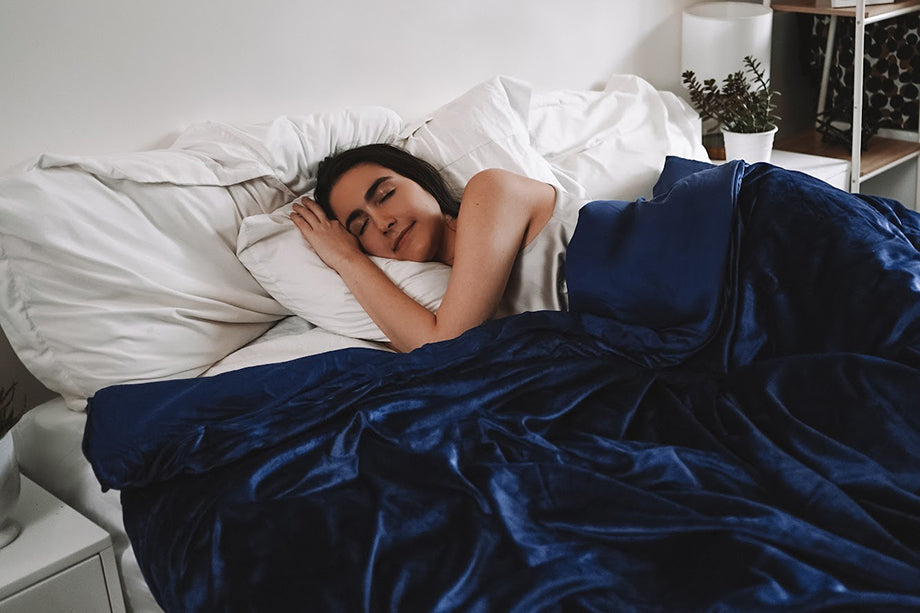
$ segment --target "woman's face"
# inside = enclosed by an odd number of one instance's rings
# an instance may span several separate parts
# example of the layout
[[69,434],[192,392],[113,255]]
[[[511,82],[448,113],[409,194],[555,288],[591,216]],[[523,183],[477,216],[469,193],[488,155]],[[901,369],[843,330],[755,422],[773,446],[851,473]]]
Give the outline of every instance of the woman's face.
[[399,260],[430,261],[437,259],[446,227],[445,219],[435,198],[415,182],[383,166],[372,163],[362,163],[344,172],[330,190],[329,204],[337,219],[358,239],[365,253]]

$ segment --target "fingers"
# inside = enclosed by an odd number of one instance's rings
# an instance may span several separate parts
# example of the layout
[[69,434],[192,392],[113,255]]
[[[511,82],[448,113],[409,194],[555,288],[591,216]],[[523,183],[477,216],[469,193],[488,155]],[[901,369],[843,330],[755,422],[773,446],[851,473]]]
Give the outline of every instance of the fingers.
[[299,226],[304,223],[310,228],[315,228],[322,224],[328,224],[330,220],[320,206],[314,201],[307,197],[302,197],[294,201],[293,210],[290,216],[293,221]]
[[300,231],[302,235],[306,238],[312,230],[312,228],[308,222],[297,212],[293,212],[290,214],[290,218]]
[[307,210],[314,214],[318,218],[324,220],[328,219],[328,217],[320,206],[316,202],[309,198],[304,196],[294,201],[294,210],[299,211]]

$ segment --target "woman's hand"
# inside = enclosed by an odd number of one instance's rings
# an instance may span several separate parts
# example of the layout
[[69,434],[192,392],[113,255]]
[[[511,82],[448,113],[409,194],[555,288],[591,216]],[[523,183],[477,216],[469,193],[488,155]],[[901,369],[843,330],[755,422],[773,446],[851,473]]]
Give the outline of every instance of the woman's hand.
[[330,220],[320,206],[310,198],[303,196],[295,201],[291,218],[300,231],[302,235],[326,265],[336,270],[349,259],[359,255],[363,256],[357,237],[348,232],[338,220]]

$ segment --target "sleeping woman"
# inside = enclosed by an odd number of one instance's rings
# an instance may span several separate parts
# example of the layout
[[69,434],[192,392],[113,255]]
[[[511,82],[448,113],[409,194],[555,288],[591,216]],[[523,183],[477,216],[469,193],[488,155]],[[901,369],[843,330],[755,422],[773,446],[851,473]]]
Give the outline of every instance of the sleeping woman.
[[[375,144],[348,150],[325,159],[320,166],[313,200],[303,197],[294,206],[292,220],[321,259],[339,274],[351,292],[397,350],[409,351],[427,343],[453,338],[491,318],[525,311],[548,309],[561,310],[567,307],[564,267],[565,250],[576,224],[582,202],[545,183],[499,169],[484,170],[471,178],[458,202],[435,167],[391,145]],[[368,254],[401,260],[442,262],[452,267],[446,292],[436,314],[429,311],[402,291],[369,259]]]

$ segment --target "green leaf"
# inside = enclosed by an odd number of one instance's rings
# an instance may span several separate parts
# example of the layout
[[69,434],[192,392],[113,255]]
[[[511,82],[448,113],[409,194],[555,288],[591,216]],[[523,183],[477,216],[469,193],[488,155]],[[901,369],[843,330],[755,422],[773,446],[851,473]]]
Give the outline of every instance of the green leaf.
[[779,95],[772,87],[763,70],[761,62],[751,56],[745,56],[744,61],[744,69],[727,75],[719,87],[714,79],[707,79],[700,83],[693,71],[685,71],[682,75],[682,82],[687,89],[690,96],[691,103],[699,113],[702,120],[715,119],[727,130],[736,132],[749,133],[765,131],[773,128],[780,119],[776,113],[775,97]]

